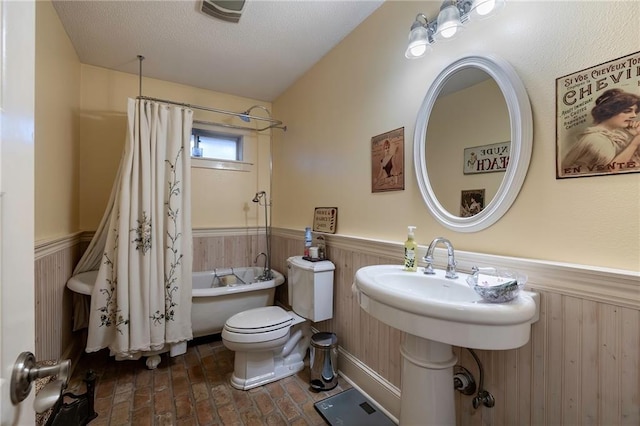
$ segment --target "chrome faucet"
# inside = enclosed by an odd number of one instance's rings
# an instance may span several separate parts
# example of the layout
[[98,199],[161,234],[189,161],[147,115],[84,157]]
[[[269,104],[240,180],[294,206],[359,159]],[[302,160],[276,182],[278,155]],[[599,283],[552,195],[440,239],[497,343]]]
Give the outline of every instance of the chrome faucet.
[[436,237],[430,244],[425,255],[423,260],[428,264],[424,269],[424,274],[435,274],[433,267],[433,254],[436,247],[439,243],[443,243],[447,249],[448,260],[447,261],[447,267],[445,275],[446,278],[454,279],[458,277],[456,273],[456,263],[454,253],[454,249],[450,241],[442,237]]
[[264,255],[265,260],[263,273],[258,277],[257,278],[258,281],[266,281],[270,280],[274,277],[273,276],[272,272],[269,267],[268,256],[265,252],[260,252],[256,257],[253,263],[257,265],[259,257]]

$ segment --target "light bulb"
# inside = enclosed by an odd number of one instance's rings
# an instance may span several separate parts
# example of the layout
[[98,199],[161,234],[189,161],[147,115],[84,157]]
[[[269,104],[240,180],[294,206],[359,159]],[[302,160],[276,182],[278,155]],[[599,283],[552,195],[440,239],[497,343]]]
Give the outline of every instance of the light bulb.
[[405,53],[405,57],[409,59],[414,59],[423,56],[430,48],[429,38],[428,31],[425,27],[418,23],[418,25],[414,25],[409,35],[409,42]]
[[456,34],[457,30],[457,26],[452,26],[448,28],[443,28],[439,33],[441,37],[446,38],[450,38],[454,36]]
[[437,19],[437,36],[445,39],[453,37],[462,26],[462,23],[460,19],[460,14],[454,2],[444,2]]
[[411,56],[415,57],[419,57],[425,54],[427,49],[427,45],[425,44],[418,44],[420,45],[416,45],[409,48]]
[[472,5],[470,15],[470,19],[486,19],[496,14],[503,8],[505,4],[505,0],[475,0]]
[[488,14],[492,12],[495,7],[495,0],[488,0],[479,4],[477,8],[476,9],[477,14],[483,16]]

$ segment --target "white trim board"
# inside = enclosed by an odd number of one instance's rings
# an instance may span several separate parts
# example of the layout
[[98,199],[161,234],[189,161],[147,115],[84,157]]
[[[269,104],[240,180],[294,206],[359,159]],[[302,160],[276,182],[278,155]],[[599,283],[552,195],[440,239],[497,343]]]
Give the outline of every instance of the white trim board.
[[[367,398],[381,411],[395,423],[399,424],[401,390],[395,386],[348,352],[338,345],[338,374]],[[310,327],[313,334],[320,332],[315,327]]]
[[[456,251],[456,257],[459,271],[469,272],[472,266],[491,266],[518,270],[528,276],[528,289],[536,291],[546,291],[598,302],[640,310],[640,272],[575,264],[483,254],[474,252]],[[400,264],[402,260],[402,243],[329,234],[323,233],[327,246],[394,259]],[[91,232],[77,232],[64,237],[37,242],[35,246],[35,256],[36,260],[83,241],[90,241]],[[205,228],[193,230],[193,237],[239,236],[264,235],[264,229],[253,227],[247,228],[235,227],[233,228]],[[274,228],[271,235],[304,240],[304,231],[279,228]],[[446,250],[438,248],[435,255],[435,267],[444,268],[446,264]],[[418,246],[419,259],[423,257],[426,250],[426,246]],[[419,260],[419,266],[425,265]]]
[[[473,266],[488,266],[516,270],[528,276],[528,289],[532,291],[545,291],[640,310],[640,272],[567,263],[492,255],[473,252],[456,251],[457,269],[462,272],[470,272]],[[398,264],[402,263],[403,243],[335,235],[323,234],[329,253],[332,247],[354,251],[365,254],[384,257],[397,260]],[[278,228],[273,228],[272,235],[282,237],[303,239],[303,231]],[[434,267],[445,269],[447,261],[446,249],[436,248]],[[418,250],[419,266],[425,266],[422,261],[427,247],[419,245]]]
[[340,375],[367,398],[372,401],[374,405],[395,423],[398,424],[400,411],[400,401],[401,397],[400,390],[341,347],[338,345],[338,370]]

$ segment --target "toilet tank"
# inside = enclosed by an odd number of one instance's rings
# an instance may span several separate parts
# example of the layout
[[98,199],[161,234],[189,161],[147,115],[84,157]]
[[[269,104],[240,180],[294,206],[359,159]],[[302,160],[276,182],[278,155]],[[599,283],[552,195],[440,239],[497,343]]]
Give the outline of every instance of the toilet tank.
[[327,260],[313,262],[305,260],[300,256],[295,256],[287,259],[288,267],[288,301],[292,308],[298,315],[315,322],[331,319],[333,315],[333,284],[335,265],[331,262]]

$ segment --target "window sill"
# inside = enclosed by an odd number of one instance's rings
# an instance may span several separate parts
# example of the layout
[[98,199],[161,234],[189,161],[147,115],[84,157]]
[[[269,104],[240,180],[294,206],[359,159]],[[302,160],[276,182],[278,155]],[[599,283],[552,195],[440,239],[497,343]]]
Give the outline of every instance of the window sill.
[[191,157],[191,167],[224,170],[247,172],[252,171],[253,163],[249,163],[238,161],[222,160],[218,159],[208,158]]

